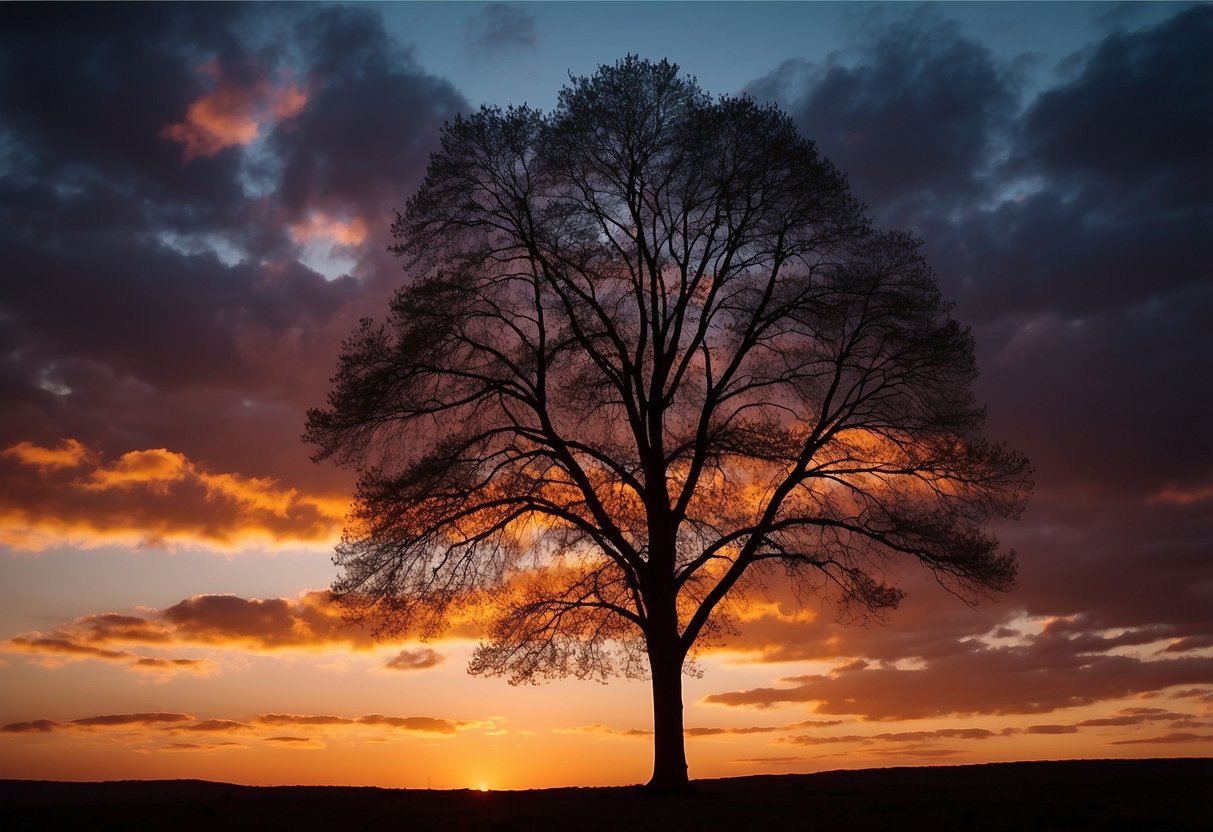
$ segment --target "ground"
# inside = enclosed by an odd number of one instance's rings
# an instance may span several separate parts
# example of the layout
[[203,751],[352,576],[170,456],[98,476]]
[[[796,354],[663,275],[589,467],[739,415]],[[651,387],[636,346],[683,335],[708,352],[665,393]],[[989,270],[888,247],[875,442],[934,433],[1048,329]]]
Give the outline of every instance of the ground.
[[1213,758],[1209,759],[1115,760],[1018,763],[967,766],[881,769],[696,781],[693,796],[657,798],[636,787],[497,792],[405,790],[333,787],[251,787],[199,781],[139,781],[84,783],[0,780],[0,812],[7,830],[213,829],[376,830],[395,828],[410,830],[627,830],[848,830],[928,829],[932,830],[1204,830],[1213,828]]

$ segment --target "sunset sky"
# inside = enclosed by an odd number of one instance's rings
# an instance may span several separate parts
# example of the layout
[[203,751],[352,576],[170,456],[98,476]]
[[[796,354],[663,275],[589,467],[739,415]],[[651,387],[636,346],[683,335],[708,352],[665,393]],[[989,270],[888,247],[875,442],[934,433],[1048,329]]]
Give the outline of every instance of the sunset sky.
[[387,250],[391,220],[420,182],[444,121],[483,104],[553,106],[562,84],[629,53],[676,62],[708,91],[777,102],[845,173],[879,226],[914,230],[976,345],[989,434],[1031,458],[1037,483],[1025,517],[996,531],[1020,555],[1019,589],[973,610],[913,569],[902,578],[909,595],[886,626],[848,626],[831,606],[774,589],[752,603],[737,635],[704,651],[684,691],[692,778],[866,767],[1034,759],[1213,755],[1213,56],[1213,6],[1181,4],[423,4],[0,5],[0,778],[199,778],[241,783],[518,788],[643,782],[652,767],[648,683],[564,681],[520,688],[464,671],[479,634],[470,624],[436,641],[380,641],[344,623],[326,595],[354,475],[310,460],[301,438],[306,408],[323,404],[342,340],[363,316],[379,316],[406,275]]

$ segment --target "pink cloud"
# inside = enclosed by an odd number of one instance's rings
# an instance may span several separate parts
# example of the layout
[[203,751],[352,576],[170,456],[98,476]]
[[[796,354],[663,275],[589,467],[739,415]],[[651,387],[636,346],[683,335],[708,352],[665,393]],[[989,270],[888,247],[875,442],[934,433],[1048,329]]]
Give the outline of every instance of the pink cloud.
[[213,156],[228,147],[248,145],[257,139],[263,127],[274,122],[290,119],[303,111],[308,101],[308,94],[304,89],[289,83],[275,85],[263,77],[243,83],[234,79],[213,61],[200,68],[200,72],[216,80],[217,87],[189,104],[183,121],[167,125],[161,131],[161,137],[182,144],[184,160]]

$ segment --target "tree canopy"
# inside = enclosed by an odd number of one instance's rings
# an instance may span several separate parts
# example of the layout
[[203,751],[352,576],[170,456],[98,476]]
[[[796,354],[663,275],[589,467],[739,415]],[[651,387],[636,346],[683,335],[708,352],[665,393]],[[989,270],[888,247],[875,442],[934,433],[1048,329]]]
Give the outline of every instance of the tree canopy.
[[1000,551],[989,523],[1017,515],[1026,501],[1030,471],[1025,458],[982,437],[983,412],[971,393],[976,371],[972,338],[953,320],[913,236],[875,230],[845,180],[779,109],[742,97],[710,98],[671,64],[630,57],[564,87],[554,112],[488,107],[446,125],[423,184],[392,227],[408,275],[384,322],[365,321],[345,343],[327,408],[310,411],[306,435],[317,454],[360,471],[355,506],[335,560],[343,571],[333,589],[352,617],[373,621],[381,633],[437,634],[455,617],[480,614],[488,627],[470,670],[524,680],[548,676],[648,675],[654,680],[655,786],[686,783],[680,675],[696,644],[727,630],[733,603],[768,580],[791,580],[804,597],[827,596],[860,614],[880,614],[903,596],[887,577],[892,561],[915,560],[966,599],[1013,587],[1014,553]]

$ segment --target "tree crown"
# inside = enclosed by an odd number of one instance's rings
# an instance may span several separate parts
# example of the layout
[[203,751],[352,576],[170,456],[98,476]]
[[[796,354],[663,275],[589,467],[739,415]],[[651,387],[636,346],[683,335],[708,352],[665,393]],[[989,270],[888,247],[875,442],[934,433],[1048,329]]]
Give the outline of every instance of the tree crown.
[[360,469],[355,506],[336,560],[345,571],[333,587],[352,615],[372,619],[383,632],[436,633],[455,616],[479,609],[490,622],[471,669],[513,676],[640,674],[659,641],[680,657],[728,621],[730,599],[780,569],[805,592],[827,592],[862,615],[894,607],[902,593],[885,582],[890,558],[914,559],[965,597],[1011,588],[1015,563],[986,529],[991,520],[1017,515],[1029,487],[1026,459],[982,437],[983,414],[971,395],[975,366],[971,336],[951,319],[916,239],[874,230],[841,175],[777,108],[742,98],[711,99],[672,65],[630,57],[566,86],[553,113],[488,107],[447,125],[424,182],[392,227],[410,279],[395,297],[386,323],[365,322],[345,344],[327,408],[310,411],[306,436],[324,457]]

